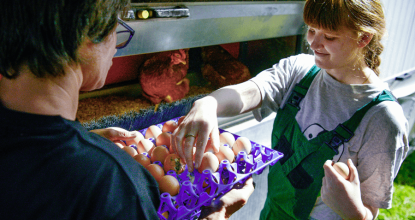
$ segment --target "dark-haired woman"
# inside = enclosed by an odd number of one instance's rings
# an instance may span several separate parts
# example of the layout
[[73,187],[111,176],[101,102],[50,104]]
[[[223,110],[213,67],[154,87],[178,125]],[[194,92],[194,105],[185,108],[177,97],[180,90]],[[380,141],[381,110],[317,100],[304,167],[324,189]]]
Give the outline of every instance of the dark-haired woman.
[[[134,32],[118,16],[128,4],[128,0],[40,0],[30,1],[0,1],[0,31],[0,72],[2,76],[0,83],[0,219],[7,219],[134,219],[159,219],[157,209],[160,203],[158,184],[148,171],[125,152],[108,139],[117,138],[134,138],[126,130],[112,128],[88,132],[76,119],[80,91],[88,91],[100,88],[104,85],[113,57],[117,50],[127,46],[129,40],[121,41],[117,37],[116,28],[118,24],[130,32],[130,39]],[[209,218],[224,216],[232,203],[245,199],[253,192],[252,180],[241,189],[235,189],[222,198],[228,200],[211,209],[204,210],[204,215]],[[246,192],[242,198],[237,192]],[[239,207],[232,206],[236,211]]]
[[[173,136],[175,140],[173,146],[189,164],[192,159],[192,147],[196,139],[195,168],[199,165],[209,134],[214,144],[218,148],[217,116],[230,116],[253,110],[255,118],[260,121],[273,112],[277,112],[272,135],[272,147],[284,153],[284,157],[270,169],[268,177],[268,192],[266,201],[260,219],[375,219],[380,208],[390,208],[392,203],[393,181],[408,150],[407,135],[407,121],[400,106],[388,90],[388,86],[379,79],[380,52],[384,49],[380,42],[385,30],[385,20],[380,0],[306,0],[304,12],[304,21],[308,25],[307,40],[315,55],[302,54],[283,59],[271,68],[263,71],[249,81],[236,85],[222,88],[197,101]],[[346,162],[351,173],[345,178],[334,170],[333,162]]]

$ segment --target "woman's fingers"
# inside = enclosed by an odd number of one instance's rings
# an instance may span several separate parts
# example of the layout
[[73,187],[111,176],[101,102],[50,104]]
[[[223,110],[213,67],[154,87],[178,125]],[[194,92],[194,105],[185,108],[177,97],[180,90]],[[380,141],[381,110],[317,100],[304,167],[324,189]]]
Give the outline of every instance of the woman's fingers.
[[214,152],[217,153],[219,152],[220,141],[219,136],[219,130],[216,126],[212,131],[210,136],[212,143],[212,144],[214,148]]
[[185,159],[189,172],[191,172],[194,170],[193,163],[193,146],[195,142],[196,137],[195,135],[189,136],[185,136],[183,142],[184,143],[183,146],[182,150],[184,155],[184,157],[181,157]]
[[347,164],[349,168],[350,172],[350,176],[349,180],[350,182],[354,182],[356,184],[360,184],[359,176],[358,173],[357,169],[353,163],[351,159],[348,159]]
[[107,127],[109,128],[91,130],[91,132],[95,133],[108,139],[112,141],[121,140],[129,140],[134,139],[137,135],[133,132],[131,132],[122,128],[116,127]]

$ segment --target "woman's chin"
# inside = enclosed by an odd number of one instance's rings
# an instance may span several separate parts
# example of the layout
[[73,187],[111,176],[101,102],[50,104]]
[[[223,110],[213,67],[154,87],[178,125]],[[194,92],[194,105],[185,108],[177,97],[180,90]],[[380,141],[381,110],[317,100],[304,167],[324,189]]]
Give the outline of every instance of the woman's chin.
[[323,60],[316,57],[315,58],[315,62],[316,66],[322,69],[330,69],[331,65],[328,62],[328,61]]

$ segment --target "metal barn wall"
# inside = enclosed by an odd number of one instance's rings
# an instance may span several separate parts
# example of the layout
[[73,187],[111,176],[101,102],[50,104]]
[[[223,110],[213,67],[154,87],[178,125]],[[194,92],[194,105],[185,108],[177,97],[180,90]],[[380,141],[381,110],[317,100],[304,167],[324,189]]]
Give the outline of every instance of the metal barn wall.
[[381,56],[381,78],[388,78],[394,75],[402,73],[407,70],[415,67],[415,0],[383,0],[384,7],[387,24],[387,34],[385,37],[384,43],[385,49]]

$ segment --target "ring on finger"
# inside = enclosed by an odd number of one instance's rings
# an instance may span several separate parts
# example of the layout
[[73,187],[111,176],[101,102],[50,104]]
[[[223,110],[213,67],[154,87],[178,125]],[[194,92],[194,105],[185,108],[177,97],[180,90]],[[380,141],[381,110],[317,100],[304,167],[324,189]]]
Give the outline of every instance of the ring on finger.
[[195,135],[191,134],[187,134],[186,133],[185,138],[192,137],[196,138],[195,137]]

